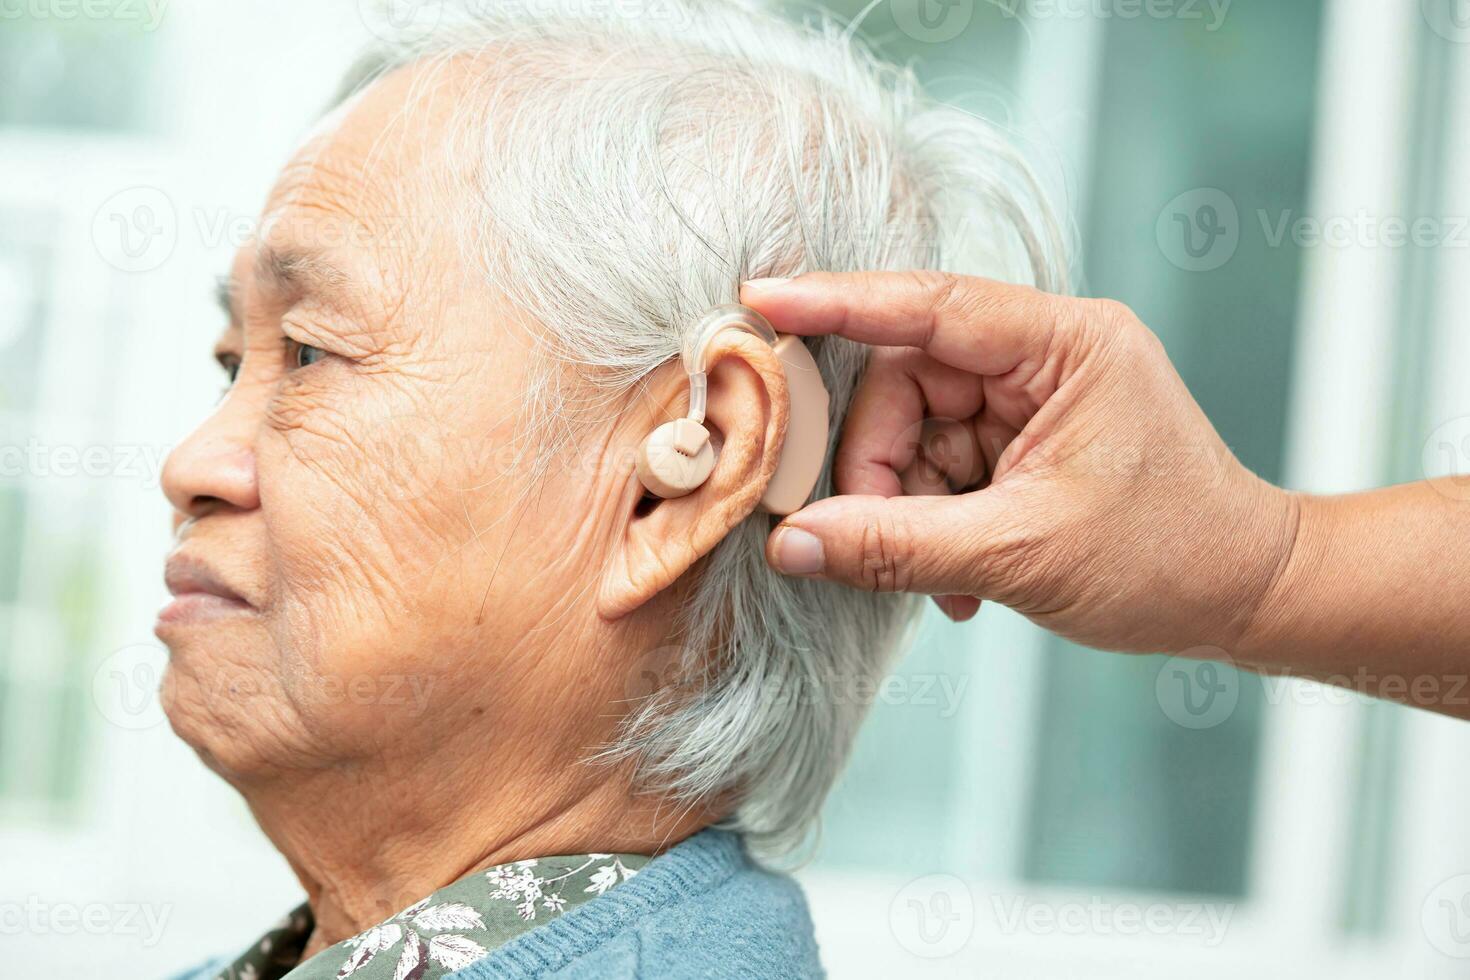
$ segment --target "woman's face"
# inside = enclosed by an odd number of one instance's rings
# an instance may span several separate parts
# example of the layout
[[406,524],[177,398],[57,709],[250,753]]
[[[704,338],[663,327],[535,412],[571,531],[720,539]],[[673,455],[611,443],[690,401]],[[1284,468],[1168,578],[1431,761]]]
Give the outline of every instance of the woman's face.
[[527,747],[573,737],[560,718],[605,682],[615,698],[620,678],[598,679],[587,595],[602,561],[607,508],[624,507],[626,472],[613,472],[606,449],[615,424],[579,426],[579,441],[552,458],[553,480],[528,478],[538,447],[525,440],[526,400],[537,358],[532,337],[460,253],[453,216],[458,177],[445,172],[442,154],[447,97],[417,100],[413,112],[402,112],[412,74],[400,72],[324,122],[284,170],[267,203],[256,240],[239,252],[231,271],[231,321],[216,350],[232,381],[216,411],[171,455],[163,481],[180,529],[167,577],[180,598],[161,615],[157,631],[172,653],[163,697],[175,728],[223,773],[244,781],[263,770],[312,769],[392,749],[419,756],[452,733],[490,721],[497,736]]

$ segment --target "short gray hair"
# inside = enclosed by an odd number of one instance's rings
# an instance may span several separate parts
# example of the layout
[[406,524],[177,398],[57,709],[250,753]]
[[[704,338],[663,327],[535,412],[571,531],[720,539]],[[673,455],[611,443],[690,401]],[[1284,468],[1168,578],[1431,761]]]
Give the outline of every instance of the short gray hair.
[[[996,129],[966,113],[925,99],[912,72],[881,62],[832,20],[816,17],[802,25],[729,0],[466,0],[447,9],[432,34],[379,51],[351,81],[358,86],[396,65],[494,54],[476,74],[470,117],[451,135],[472,158],[477,206],[464,225],[465,240],[496,286],[539,321],[555,354],[605,391],[625,392],[680,351],[682,336],[709,307],[735,301],[742,280],[818,270],[944,269],[1030,283],[1055,292],[1065,288],[1065,250],[1059,226],[1024,160]],[[733,799],[726,825],[746,834],[764,855],[787,853],[804,838],[845,762],[867,706],[853,692],[872,691],[889,666],[918,607],[913,599],[779,576],[763,560],[771,518],[754,513],[705,559],[681,616],[677,683],[641,700],[602,759],[636,759],[640,781],[684,803]],[[810,342],[829,389],[834,444],[865,365],[866,349],[837,337]],[[544,420],[568,418],[549,386],[529,399]],[[830,466],[819,482],[818,497],[832,493]]]

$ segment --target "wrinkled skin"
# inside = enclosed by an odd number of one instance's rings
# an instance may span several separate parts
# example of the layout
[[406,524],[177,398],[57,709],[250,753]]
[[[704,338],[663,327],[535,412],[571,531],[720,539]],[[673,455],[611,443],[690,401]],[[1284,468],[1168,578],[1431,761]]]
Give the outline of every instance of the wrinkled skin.
[[256,238],[240,251],[231,269],[232,321],[216,347],[222,364],[239,372],[215,412],[170,457],[163,481],[179,527],[175,565],[202,569],[242,602],[205,605],[205,613],[162,618],[157,631],[172,653],[163,694],[172,727],[241,792],[305,885],[319,920],[313,948],[341,939],[480,865],[541,855],[598,851],[657,852],[716,817],[633,790],[627,769],[580,764],[615,733],[643,653],[665,645],[690,568],[751,511],[776,464],[785,423],[785,382],[773,353],[738,336],[716,346],[709,419],[726,443],[714,476],[699,492],[640,513],[632,452],[647,432],[679,411],[688,386],[672,364],[553,452],[543,477],[528,464],[545,445],[524,412],[527,387],[542,368],[531,319],[511,307],[463,257],[451,218],[466,177],[443,159],[444,127],[466,76],[452,67],[418,89],[420,68],[404,68],[328,117],[306,140],[269,196]]

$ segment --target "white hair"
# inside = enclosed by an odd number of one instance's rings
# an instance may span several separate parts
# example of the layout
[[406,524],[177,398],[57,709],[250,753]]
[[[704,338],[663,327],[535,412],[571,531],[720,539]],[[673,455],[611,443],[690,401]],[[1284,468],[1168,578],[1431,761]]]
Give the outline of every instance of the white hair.
[[[804,25],[728,0],[550,0],[545,4],[472,0],[452,5],[429,36],[390,46],[354,77],[357,86],[394,66],[434,59],[477,63],[472,115],[455,128],[456,152],[471,153],[475,195],[462,221],[465,240],[496,286],[543,325],[552,351],[601,391],[624,392],[680,351],[683,334],[712,306],[736,301],[743,280],[811,271],[942,269],[1065,289],[1066,260],[1060,228],[1023,158],[1000,133],[977,117],[925,100],[912,72],[879,61],[838,24],[817,15]],[[766,856],[788,852],[803,839],[846,760],[871,692],[883,677],[918,607],[912,599],[779,576],[763,560],[772,518],[753,513],[702,562],[679,623],[678,681],[638,703],[603,758],[636,760],[640,781],[684,803],[733,800],[725,825],[745,833]],[[865,348],[837,337],[810,341],[830,394],[834,444],[866,361]],[[569,418],[550,385],[528,397],[544,421]],[[816,495],[832,493],[829,466]]]

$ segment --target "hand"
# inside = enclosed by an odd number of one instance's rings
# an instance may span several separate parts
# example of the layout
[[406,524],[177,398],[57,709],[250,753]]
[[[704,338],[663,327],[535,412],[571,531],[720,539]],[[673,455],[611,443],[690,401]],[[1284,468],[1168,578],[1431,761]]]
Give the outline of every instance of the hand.
[[1068,298],[975,278],[927,273],[808,274],[791,280],[756,280],[743,287],[740,300],[765,314],[779,331],[807,335],[837,334],[877,348],[847,417],[835,463],[836,496],[812,504],[783,521],[768,541],[768,560],[779,570],[871,590],[931,593],[951,618],[968,619],[986,598],[1012,607],[1047,629],[1090,646],[1131,651],[1180,651],[1205,645],[1235,648],[1290,556],[1300,516],[1300,501],[1249,473],[1222,442],[1172,366],[1159,340],[1125,307],[1115,302]]

